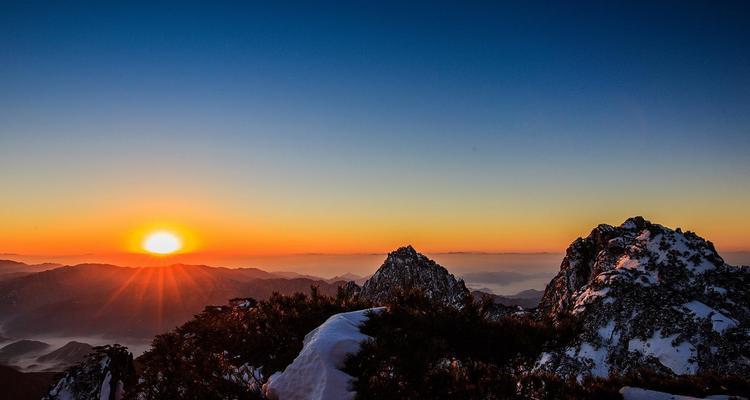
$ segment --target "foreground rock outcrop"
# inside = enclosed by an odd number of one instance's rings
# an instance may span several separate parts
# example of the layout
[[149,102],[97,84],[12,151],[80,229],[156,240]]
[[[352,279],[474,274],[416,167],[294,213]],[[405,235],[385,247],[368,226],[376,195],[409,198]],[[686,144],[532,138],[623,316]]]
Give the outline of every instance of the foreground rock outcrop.
[[78,365],[67,370],[65,374],[50,390],[42,400],[119,400],[123,398],[126,388],[131,386],[135,380],[135,373],[132,354],[128,352],[126,348],[118,345],[94,347],[94,352],[88,355],[86,359]]
[[750,297],[746,294],[750,280],[750,268],[729,266],[718,254],[711,243],[691,232],[670,229],[638,217],[626,220],[620,227],[600,225],[587,237],[576,240],[568,249],[559,273],[547,286],[538,311],[539,317],[559,321],[570,317],[578,319],[582,325],[580,333],[573,344],[542,354],[537,367],[560,375],[581,377],[588,374],[603,377],[644,368],[670,375],[708,373],[750,375]]

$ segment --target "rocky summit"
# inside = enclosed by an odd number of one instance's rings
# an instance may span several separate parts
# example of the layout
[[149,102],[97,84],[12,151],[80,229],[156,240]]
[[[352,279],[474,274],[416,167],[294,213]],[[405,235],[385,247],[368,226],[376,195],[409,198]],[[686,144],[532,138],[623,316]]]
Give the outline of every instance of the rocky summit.
[[[406,246],[389,253],[385,261],[372,277],[367,280],[358,292],[361,299],[377,304],[385,304],[394,298],[397,294],[414,289],[421,290],[427,298],[443,302],[456,307],[462,307],[469,292],[462,279],[457,279],[444,268],[434,261],[419,253],[411,246]],[[353,287],[348,290],[357,291]]]
[[750,301],[746,290],[750,282],[750,267],[734,267],[725,263],[712,244],[694,233],[676,231],[635,216],[618,227],[599,225],[585,238],[579,238],[570,245],[559,272],[547,287],[537,312],[540,318],[559,322],[569,317],[581,323],[580,333],[572,343],[545,353],[540,357],[537,368],[569,377],[616,375],[644,368],[668,375],[697,374],[708,372],[719,373],[750,374]]

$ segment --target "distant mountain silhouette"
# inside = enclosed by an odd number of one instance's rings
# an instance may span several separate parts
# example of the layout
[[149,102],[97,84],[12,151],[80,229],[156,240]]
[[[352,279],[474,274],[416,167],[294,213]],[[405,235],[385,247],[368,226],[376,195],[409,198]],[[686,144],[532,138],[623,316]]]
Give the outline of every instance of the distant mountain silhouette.
[[338,284],[305,278],[283,279],[263,270],[252,268],[233,269],[181,264],[163,267],[142,267],[134,268],[103,264],[81,264],[73,266],[66,266],[0,281],[0,319],[6,336],[23,337],[36,334],[73,336],[80,335],[101,335],[117,337],[147,338],[175,327],[190,319],[207,305],[222,304],[235,297],[265,298],[276,292],[287,294],[309,291],[311,285],[317,285],[323,294],[335,294]]
[[6,280],[31,274],[57,268],[62,266],[61,264],[47,263],[31,265],[16,261],[10,260],[0,260],[0,281]]
[[540,290],[532,289],[528,289],[519,292],[513,295],[505,296],[514,299],[535,299],[540,300],[544,293],[544,291]]
[[472,291],[472,295],[475,299],[479,299],[485,296],[492,298],[495,303],[511,307],[534,308],[538,306],[544,292],[539,290],[533,289],[524,290],[518,293],[511,295],[493,295],[489,289],[480,289]]
[[84,359],[92,350],[94,347],[88,344],[75,341],[71,341],[58,349],[37,358],[38,362],[49,365],[45,370],[61,370],[65,368],[78,363]]
[[348,272],[341,275],[336,276],[327,280],[328,282],[332,282],[345,281],[345,282],[352,281],[360,285],[364,284],[369,277],[370,276],[362,276],[352,273]]
[[274,271],[272,274],[278,277],[287,279],[298,278],[317,280],[321,280],[330,283],[336,283],[338,284],[353,281],[361,285],[368,279],[368,276],[362,276],[349,272],[329,278],[325,278],[318,276],[306,274],[302,274],[291,271]]
[[30,355],[40,354],[51,346],[47,343],[33,340],[22,340],[3,346],[0,350],[0,365],[9,365],[14,363],[23,357],[27,357]]
[[295,279],[300,278],[304,279],[319,280],[327,281],[328,280],[322,277],[307,274],[303,274],[292,271],[273,271],[272,275],[279,278],[290,279]]

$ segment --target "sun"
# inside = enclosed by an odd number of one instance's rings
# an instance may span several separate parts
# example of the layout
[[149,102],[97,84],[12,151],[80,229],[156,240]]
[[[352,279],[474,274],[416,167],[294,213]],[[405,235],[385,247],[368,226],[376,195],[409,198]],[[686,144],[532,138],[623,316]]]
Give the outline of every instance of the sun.
[[173,233],[166,231],[157,231],[150,234],[145,238],[142,244],[143,249],[151,253],[163,255],[174,253],[182,248],[182,242],[180,238]]

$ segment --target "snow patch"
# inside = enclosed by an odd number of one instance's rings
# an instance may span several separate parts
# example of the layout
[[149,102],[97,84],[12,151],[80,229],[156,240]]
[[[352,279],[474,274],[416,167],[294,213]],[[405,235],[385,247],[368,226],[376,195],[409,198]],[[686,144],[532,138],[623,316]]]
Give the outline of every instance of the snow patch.
[[694,315],[695,319],[705,319],[710,318],[712,325],[714,331],[722,333],[727,329],[737,327],[737,322],[733,319],[708,306],[701,302],[697,301],[691,301],[691,302],[683,304],[683,307],[689,310]]
[[638,352],[646,356],[652,356],[658,359],[660,363],[671,370],[676,374],[680,375],[687,374],[695,374],[697,371],[697,365],[693,359],[697,350],[688,342],[684,341],[675,346],[672,344],[678,335],[676,334],[665,337],[661,337],[661,330],[656,330],[651,338],[645,341],[636,338],[629,341],[628,348],[628,352]]
[[69,390],[69,383],[73,383],[66,379],[61,379],[56,385],[49,393],[51,396],[55,396],[59,400],[75,400],[73,393]]
[[591,360],[591,375],[598,377],[607,377],[609,374],[609,365],[607,361],[607,349],[603,346],[597,349],[592,344],[583,342],[578,352],[578,358],[585,358]]
[[659,282],[657,270],[648,271],[645,267],[646,262],[640,259],[632,258],[627,255],[623,255],[618,260],[614,268],[621,271],[629,271],[637,273],[637,277],[641,279],[634,280],[642,286],[648,286],[656,284]]
[[632,221],[630,220],[626,220],[621,226],[622,228],[627,229],[634,229],[638,226]]
[[650,238],[650,232],[648,229],[644,229],[640,234],[640,235],[636,237],[636,240],[643,242],[648,242]]
[[543,352],[536,364],[534,368],[538,368],[545,365],[551,361],[552,359],[552,353],[547,352]]
[[715,292],[721,295],[726,295],[727,293],[727,289],[721,287],[713,286],[707,286],[706,288],[706,292],[713,291],[711,292]]
[[319,400],[330,399],[353,399],[356,394],[348,388],[353,377],[340,370],[348,355],[359,352],[360,343],[370,337],[360,332],[359,328],[368,318],[369,312],[381,312],[384,307],[379,307],[333,315],[321,325],[306,335],[303,348],[293,362],[282,372],[273,373],[264,387],[264,392],[269,398],[282,400],[291,399]]
[[660,244],[664,234],[659,233],[652,238],[647,244],[646,249],[650,252],[656,255],[655,263],[660,264],[667,260],[667,252],[664,250],[662,250]]
[[110,385],[111,379],[112,377],[111,372],[108,371],[106,376],[102,383],[102,387],[101,385],[99,400],[109,400],[110,396]]
[[642,270],[641,262],[637,259],[633,259],[626,255],[623,255],[618,261],[615,267],[617,269],[623,269]]
[[576,296],[576,300],[574,306],[573,314],[577,314],[583,311],[585,305],[591,302],[595,299],[599,297],[604,297],[608,294],[610,289],[607,287],[599,290],[595,290],[589,287],[587,287],[585,291],[582,292]]
[[[623,400],[704,400],[700,398],[688,396],[671,394],[657,391],[625,386],[618,392],[623,396]],[[711,395],[703,399],[719,400],[728,400],[734,398],[726,395]]]
[[691,301],[691,302],[683,304],[683,307],[687,308],[691,312],[697,317],[702,319],[709,317],[712,312],[716,312],[712,308],[699,301]]
[[597,330],[599,336],[606,342],[614,343],[618,342],[620,337],[619,332],[615,332],[615,320],[613,319],[608,321],[608,323]]

